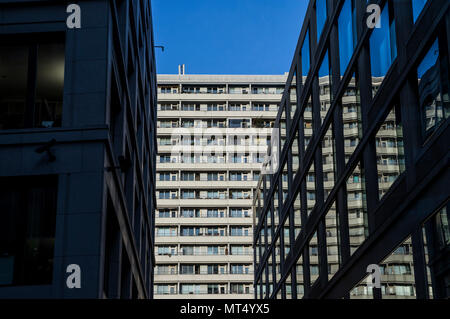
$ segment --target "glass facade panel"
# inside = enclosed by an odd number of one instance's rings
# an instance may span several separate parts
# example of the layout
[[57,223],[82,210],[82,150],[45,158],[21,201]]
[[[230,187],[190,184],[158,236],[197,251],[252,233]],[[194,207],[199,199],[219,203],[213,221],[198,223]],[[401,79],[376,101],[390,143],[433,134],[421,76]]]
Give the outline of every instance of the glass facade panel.
[[355,0],[346,0],[341,10],[338,20],[339,51],[340,59],[340,72],[342,76],[345,72],[349,62],[353,54],[354,49],[356,44],[356,19]]
[[344,140],[345,162],[347,163],[350,156],[354,151],[359,143],[362,132],[361,105],[360,98],[359,81],[357,76],[355,73],[348,85],[342,98],[342,110],[344,134]]
[[307,215],[309,216],[314,207],[316,203],[316,185],[315,181],[316,177],[314,168],[314,164],[313,162],[308,172],[306,178],[305,182],[306,180],[307,202]]
[[290,116],[291,120],[294,118],[295,112],[297,108],[297,100],[299,95],[297,91],[297,74],[298,73],[294,72],[290,88]]
[[305,152],[313,135],[313,117],[312,104],[312,100],[310,96],[303,114],[304,135],[304,142]]
[[420,63],[417,69],[418,81],[418,87],[419,103],[421,112],[424,134],[426,138],[429,135],[446,119],[450,116],[449,79],[449,67],[447,45],[440,36],[432,45]]
[[318,78],[319,82],[319,96],[320,106],[321,122],[322,124],[324,119],[327,114],[332,102],[332,78],[331,65],[329,59],[328,50],[323,59],[319,70],[319,74]]
[[372,80],[372,91],[374,96],[376,93],[390,67],[397,55],[395,22],[393,12],[393,2],[388,0],[382,11],[380,19],[380,28],[374,28],[370,38],[370,57]]
[[319,276],[319,259],[318,246],[317,235],[317,231],[316,231],[310,241],[308,245],[309,253],[310,270],[310,274],[311,286],[313,286]]
[[298,134],[298,130],[296,130],[296,133],[294,139],[292,143],[291,149],[292,163],[292,175],[294,179],[299,167],[299,149]]
[[365,276],[360,282],[351,289],[350,294],[350,299],[373,299],[373,289],[367,285],[367,282],[368,276]]
[[335,184],[336,176],[335,166],[336,167],[335,159],[336,155],[335,150],[335,141],[331,123],[322,141],[322,162],[324,195],[324,199],[325,201],[328,197]]
[[392,251],[390,255],[383,260],[380,264],[381,276],[381,291],[383,299],[393,299],[397,298],[404,299],[415,299],[416,297],[414,271],[414,264],[411,241],[411,237],[407,237],[397,248]]
[[364,170],[360,164],[358,164],[353,171],[347,180],[347,198],[349,226],[350,248],[350,253],[353,254],[356,250],[364,241],[368,235],[368,228],[365,185]]
[[328,279],[331,279],[337,271],[339,267],[341,262],[340,247],[340,236],[339,229],[338,216],[335,203],[334,202],[332,206],[326,215],[325,219],[326,235],[327,256],[328,268]]
[[279,189],[278,184],[279,186],[279,181],[277,181],[277,183],[275,187],[274,196],[274,202],[273,200],[274,206],[274,224],[276,228],[279,224],[279,219],[281,212],[281,201],[279,197]]
[[302,224],[301,213],[301,203],[300,192],[298,192],[295,197],[294,202],[293,200],[294,218],[294,238],[298,238],[297,237],[300,232]]
[[417,19],[421,13],[425,5],[428,0],[411,0],[412,1],[413,15],[413,19],[415,23]]
[[297,299],[301,299],[303,297],[304,293],[303,286],[304,288],[304,281],[303,260],[303,256],[301,255],[297,261],[295,266],[296,272],[297,293]]
[[327,0],[316,0],[315,10],[316,10],[317,31],[317,37],[318,37],[317,41],[319,41],[327,18]]
[[290,273],[286,279],[285,283],[286,299],[292,299],[292,278]]
[[376,135],[377,170],[378,174],[379,198],[381,199],[398,177],[402,174],[405,169],[405,164],[403,140],[403,132],[400,109],[397,104],[389,113],[383,124],[380,128]]
[[302,46],[301,53],[302,73],[303,77],[306,77],[308,74],[310,66],[310,54],[309,35],[309,28],[306,34],[305,39]]
[[285,259],[288,254],[289,254],[290,250],[290,216],[288,216],[285,222],[283,230],[283,235],[284,249],[284,253]]

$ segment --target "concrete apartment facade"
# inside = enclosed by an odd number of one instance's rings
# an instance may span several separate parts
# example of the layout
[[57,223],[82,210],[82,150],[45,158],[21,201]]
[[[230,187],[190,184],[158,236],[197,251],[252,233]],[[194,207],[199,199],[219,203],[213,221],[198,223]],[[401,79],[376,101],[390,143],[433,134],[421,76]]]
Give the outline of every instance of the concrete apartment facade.
[[158,75],[158,132],[156,239],[155,298],[253,298],[253,255],[252,240],[253,232],[252,197],[259,178],[259,174],[286,81],[286,75],[185,75],[183,65],[179,75]]
[[135,299],[153,298],[155,180],[156,140],[156,74],[150,1],[85,0],[77,2],[81,10],[81,29],[69,29],[66,24],[67,1],[2,1],[0,7],[0,298],[109,298]]

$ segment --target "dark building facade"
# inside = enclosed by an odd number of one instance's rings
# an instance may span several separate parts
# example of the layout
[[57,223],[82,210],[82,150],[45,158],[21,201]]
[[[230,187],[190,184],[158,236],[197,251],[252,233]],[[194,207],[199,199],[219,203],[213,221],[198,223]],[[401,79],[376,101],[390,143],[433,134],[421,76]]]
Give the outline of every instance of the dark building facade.
[[[450,116],[449,74],[450,2],[446,0],[385,0],[381,1],[337,0],[312,0],[309,4],[275,125],[280,132],[278,167],[272,174],[262,175],[254,201],[255,219],[255,298],[412,298],[425,299],[450,297],[449,162]],[[380,272],[380,286],[372,288],[367,282],[369,265],[377,265]],[[379,23],[375,28],[372,18],[373,9],[368,4],[377,4],[380,9]]]
[[155,177],[156,145],[155,140],[157,91],[150,1],[112,0],[76,1],[80,10],[81,28],[69,28],[65,21],[73,12],[66,12],[69,1],[1,1],[0,11],[0,298],[153,298]]

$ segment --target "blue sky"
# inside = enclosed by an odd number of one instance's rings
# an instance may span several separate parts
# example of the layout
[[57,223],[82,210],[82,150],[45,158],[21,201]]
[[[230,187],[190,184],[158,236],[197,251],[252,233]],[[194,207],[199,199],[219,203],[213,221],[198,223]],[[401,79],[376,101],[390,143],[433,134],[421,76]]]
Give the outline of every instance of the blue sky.
[[158,74],[171,74],[178,73],[178,64],[186,64],[186,73],[191,74],[282,74],[289,71],[295,49],[309,0],[153,0],[152,4],[155,45],[164,45],[166,49],[163,53],[158,48],[156,52],[157,70]]

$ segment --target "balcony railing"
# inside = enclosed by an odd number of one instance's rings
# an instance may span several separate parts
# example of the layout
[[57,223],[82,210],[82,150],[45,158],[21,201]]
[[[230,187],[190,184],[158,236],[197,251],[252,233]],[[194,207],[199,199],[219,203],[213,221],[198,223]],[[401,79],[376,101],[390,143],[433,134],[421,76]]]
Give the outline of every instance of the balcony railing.
[[246,272],[234,272],[226,270],[222,271],[214,272],[206,271],[202,271],[186,272],[175,270],[158,270],[154,273],[157,275],[230,275],[228,274],[237,275],[249,275],[254,273],[254,272],[250,270]]
[[248,218],[252,217],[252,213],[251,212],[243,213],[245,212],[235,213],[228,212],[230,213],[222,212],[207,212],[189,213],[185,213],[182,212],[178,213],[173,216],[161,216],[157,213],[156,218],[184,218],[188,219],[201,218]]
[[213,254],[204,252],[188,253],[183,252],[179,253],[178,252],[170,253],[157,253],[158,256],[253,256],[253,252],[248,251],[250,252],[234,253],[229,253],[221,252]]

